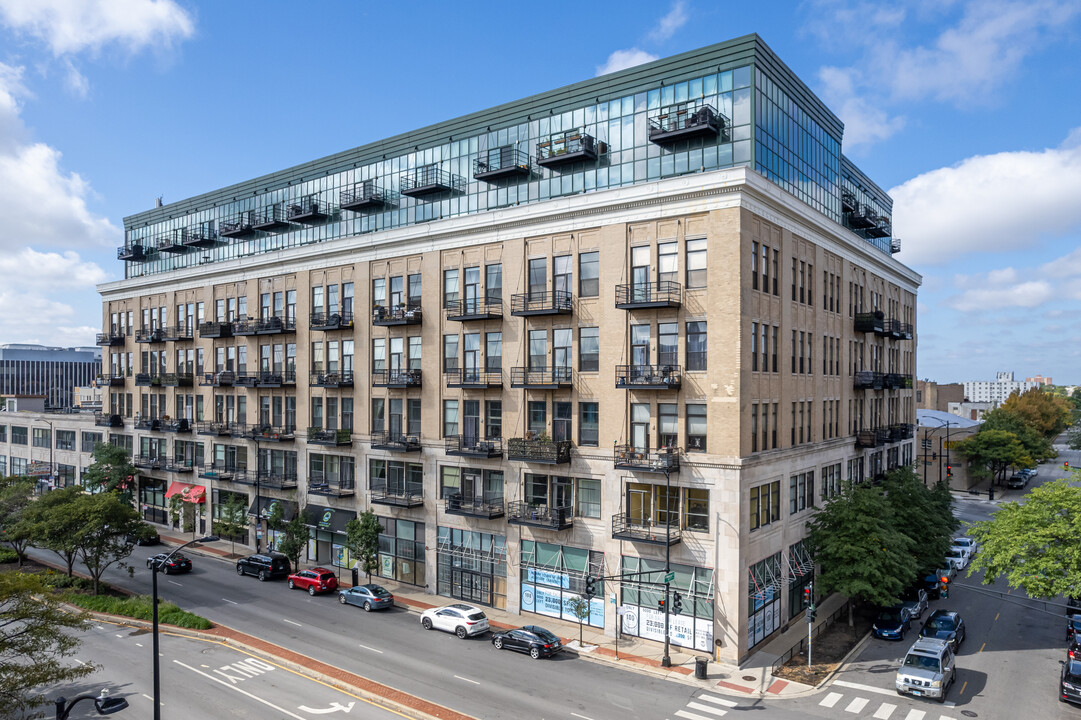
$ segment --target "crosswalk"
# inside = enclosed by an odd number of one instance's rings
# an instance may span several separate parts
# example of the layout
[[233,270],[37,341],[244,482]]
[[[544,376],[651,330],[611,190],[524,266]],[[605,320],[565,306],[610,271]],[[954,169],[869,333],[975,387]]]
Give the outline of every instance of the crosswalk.
[[680,710],[676,711],[674,715],[685,720],[711,720],[726,715],[729,709],[736,707],[737,703],[728,699],[703,693],[695,697]]
[[[897,705],[887,702],[881,702],[871,716],[876,720],[956,720],[952,716],[944,715],[936,715],[934,712],[915,708],[904,711],[897,712]],[[860,714],[871,702],[869,698],[857,696],[850,699],[840,692],[829,692],[818,704],[822,707],[829,709],[842,709],[845,713]]]

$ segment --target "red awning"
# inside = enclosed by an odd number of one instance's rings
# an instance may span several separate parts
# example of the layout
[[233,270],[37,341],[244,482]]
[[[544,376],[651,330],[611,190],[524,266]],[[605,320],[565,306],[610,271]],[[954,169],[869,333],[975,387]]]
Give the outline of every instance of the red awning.
[[183,501],[194,503],[201,503],[205,502],[205,487],[203,486],[174,481],[170,485],[165,495],[165,498],[172,498],[175,494],[180,494]]

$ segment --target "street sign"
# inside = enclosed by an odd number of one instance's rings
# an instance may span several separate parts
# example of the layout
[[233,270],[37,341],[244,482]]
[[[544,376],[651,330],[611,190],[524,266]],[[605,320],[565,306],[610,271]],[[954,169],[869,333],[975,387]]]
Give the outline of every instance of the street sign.
[[670,583],[674,581],[675,577],[675,571],[670,571],[665,574],[663,582],[666,583]]

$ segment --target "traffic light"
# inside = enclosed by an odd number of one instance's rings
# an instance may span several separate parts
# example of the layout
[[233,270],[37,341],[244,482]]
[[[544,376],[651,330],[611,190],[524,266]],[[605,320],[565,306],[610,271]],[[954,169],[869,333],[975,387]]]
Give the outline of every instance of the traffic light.
[[952,465],[947,464],[946,469],[946,477],[951,479],[952,475]]
[[663,598],[658,601],[658,611],[664,613],[665,611],[665,601]]
[[678,592],[674,592],[672,598],[672,608],[671,610],[673,614],[678,615],[681,613],[682,607],[681,600],[682,600],[681,596]]
[[807,620],[809,624],[815,621],[817,613],[817,609],[814,605],[810,605],[807,610]]
[[940,596],[943,600],[948,598],[948,590],[949,576],[943,576],[939,578],[941,582],[940,591]]
[[808,586],[803,588],[803,594],[802,607],[805,609],[810,607],[812,598],[811,592],[811,588]]
[[592,576],[587,576],[585,584],[585,596],[590,599],[595,596],[595,578]]

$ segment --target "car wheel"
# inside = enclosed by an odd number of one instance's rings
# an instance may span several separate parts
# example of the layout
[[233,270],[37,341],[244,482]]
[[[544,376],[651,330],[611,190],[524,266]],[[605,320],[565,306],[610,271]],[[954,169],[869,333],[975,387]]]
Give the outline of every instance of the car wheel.
[[242,576],[245,574],[243,568],[239,565],[237,565],[236,569],[238,576]]
[[949,689],[949,684],[943,688],[937,700],[938,703],[942,704],[945,702],[947,694]]
[[365,601],[363,605],[363,609],[366,613],[371,611],[371,604],[369,601]]
[[339,594],[339,600],[340,604],[346,604],[347,600],[345,595],[341,594],[340,596]]
[[467,636],[467,632],[465,626],[459,626],[455,632],[457,636],[461,639],[465,639]]
[[258,577],[260,581],[264,581],[264,583],[267,579],[267,575],[265,571],[261,570],[260,570],[258,574]]
[[539,648],[535,647],[531,647],[529,653],[531,658],[537,660],[535,659],[540,659],[541,655]]
[[426,617],[422,619],[422,625],[425,630],[431,630],[433,626],[432,622],[430,618]]
[[[288,580],[288,585],[289,589],[293,589],[295,588],[295,584],[293,580]],[[261,574],[260,579],[263,579]]]
[[315,587],[313,586],[309,586],[308,588],[308,592],[310,596],[314,596],[315,594]]
[[501,650],[503,647],[503,638],[498,637],[493,640],[493,644],[495,648]]

